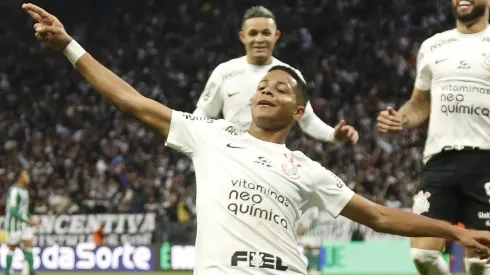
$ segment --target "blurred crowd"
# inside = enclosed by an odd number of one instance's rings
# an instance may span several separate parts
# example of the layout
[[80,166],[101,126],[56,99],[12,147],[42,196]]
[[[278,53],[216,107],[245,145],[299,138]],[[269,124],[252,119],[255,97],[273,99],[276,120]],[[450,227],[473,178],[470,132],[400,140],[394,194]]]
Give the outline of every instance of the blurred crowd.
[[[315,112],[331,126],[343,118],[360,131],[360,142],[356,146],[315,142],[296,129],[288,141],[288,148],[300,150],[340,176],[357,192],[377,202],[393,207],[409,207],[422,166],[421,155],[425,137],[425,129],[408,130],[394,136],[380,135],[376,130],[376,115],[387,105],[399,107],[409,98],[413,86],[416,54],[421,42],[433,34],[452,27],[453,22],[448,1],[402,0],[272,0],[268,1],[184,0],[176,1],[71,0],[69,9],[62,0],[32,1],[41,5],[57,16],[64,24],[66,29],[99,61],[121,76],[143,94],[178,110],[192,112],[211,72],[220,63],[245,54],[237,36],[244,10],[259,3],[273,11],[283,35],[276,48],[275,56],[302,71],[308,82]],[[32,211],[36,214],[55,213],[101,213],[112,212],[129,213],[158,212],[172,221],[185,223],[193,220],[195,212],[195,180],[190,159],[164,146],[164,139],[121,113],[96,93],[74,70],[65,58],[35,41],[29,16],[23,14],[17,1],[11,1],[13,5],[0,8],[0,133],[0,195],[5,196],[7,187],[13,182],[13,172],[20,166],[28,168],[32,175]]]

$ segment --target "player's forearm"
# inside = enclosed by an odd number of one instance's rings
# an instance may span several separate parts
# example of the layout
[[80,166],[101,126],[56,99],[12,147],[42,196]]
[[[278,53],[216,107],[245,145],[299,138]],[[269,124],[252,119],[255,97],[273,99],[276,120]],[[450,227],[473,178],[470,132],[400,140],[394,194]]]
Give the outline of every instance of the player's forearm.
[[325,123],[319,118],[315,115],[312,115],[305,117],[298,122],[300,127],[306,134],[315,139],[325,142],[331,142],[335,141],[334,135],[335,129]]
[[123,112],[131,112],[132,109],[136,108],[134,98],[141,96],[134,88],[101,64],[88,53],[85,53],[76,63],[76,68],[89,83],[93,86],[95,90],[114,104],[117,108]]
[[410,99],[398,112],[401,115],[403,128],[413,128],[417,127],[425,121],[429,117],[430,111],[430,91],[422,90],[415,88]]
[[425,217],[420,215],[416,215],[406,211],[380,206],[380,214],[378,219],[376,219],[370,227],[379,232],[393,234],[410,237],[439,237],[444,238],[457,239],[458,233],[464,229],[451,225],[446,222]]
[[398,111],[402,118],[402,124],[403,128],[413,128],[417,127],[423,123],[427,119],[429,115],[430,109],[425,103],[420,103],[414,102],[410,100]]

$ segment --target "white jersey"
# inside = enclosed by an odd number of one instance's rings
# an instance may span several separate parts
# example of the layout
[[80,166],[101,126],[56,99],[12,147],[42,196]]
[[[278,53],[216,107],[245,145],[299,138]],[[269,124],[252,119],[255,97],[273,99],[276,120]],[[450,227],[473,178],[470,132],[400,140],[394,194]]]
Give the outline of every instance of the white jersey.
[[[304,79],[301,73],[297,70],[285,63],[273,58],[272,63],[268,65],[253,65],[248,63],[246,55],[239,58],[233,59],[217,66],[211,75],[201,96],[196,107],[203,109],[210,116],[215,118],[222,112],[224,119],[233,123],[239,126],[242,131],[247,131],[252,121],[251,108],[251,100],[254,94],[257,90],[258,85],[261,80],[273,66],[281,65],[289,67],[294,69],[304,82]],[[314,115],[314,111],[308,102],[305,112],[304,118],[310,115]]]
[[431,109],[428,133],[424,154],[425,160],[445,149],[459,149],[467,146],[490,150],[490,27],[483,32],[472,34],[462,34],[455,29],[437,34],[423,42],[417,60],[417,77],[415,83],[415,88],[431,92]]
[[298,151],[291,151],[284,145],[262,141],[247,133],[238,134],[237,126],[225,120],[214,120],[195,116],[191,114],[173,111],[167,145],[184,153],[191,157],[195,168],[197,192],[196,198],[197,216],[196,259],[194,273],[199,275],[242,274],[306,274],[306,267],[298,250],[295,224],[302,210],[316,206],[327,211],[333,216],[337,216],[355,194],[334,174]]

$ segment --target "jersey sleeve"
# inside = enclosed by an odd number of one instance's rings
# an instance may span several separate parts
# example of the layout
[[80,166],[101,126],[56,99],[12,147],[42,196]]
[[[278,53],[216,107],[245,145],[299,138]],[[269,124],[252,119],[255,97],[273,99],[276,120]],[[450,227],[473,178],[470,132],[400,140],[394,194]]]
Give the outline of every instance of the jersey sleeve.
[[354,192],[348,188],[342,180],[332,172],[319,165],[313,174],[314,184],[310,196],[310,200],[309,202],[310,206],[315,206],[328,212],[332,217],[337,217],[343,209],[354,196]]
[[212,73],[206,84],[205,88],[200,97],[197,104],[197,108],[200,109],[199,114],[204,113],[206,117],[215,118],[219,115],[222,110],[224,102],[221,91],[222,79],[221,68],[219,65]]
[[417,60],[416,70],[417,72],[414,87],[421,90],[425,91],[429,91],[431,87],[432,73],[431,73],[427,56],[428,55],[427,46],[427,41],[424,41],[421,46],[418,53]]
[[172,111],[171,125],[170,128],[166,143],[170,147],[182,152],[187,155],[192,156],[199,147],[206,139],[210,133],[211,128],[210,124],[214,123],[216,120],[200,117],[187,113],[176,111]]
[[305,108],[305,112],[302,118],[298,122],[301,128],[305,133],[314,138],[321,141],[327,142],[331,142],[335,141],[334,135],[335,129],[325,123],[315,114],[310,102],[308,102]]

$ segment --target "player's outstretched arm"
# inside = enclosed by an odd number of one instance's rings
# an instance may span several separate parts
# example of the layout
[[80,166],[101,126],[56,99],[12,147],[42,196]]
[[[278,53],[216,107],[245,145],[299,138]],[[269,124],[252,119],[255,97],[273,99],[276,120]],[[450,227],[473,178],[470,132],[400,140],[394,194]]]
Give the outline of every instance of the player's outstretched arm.
[[33,19],[37,22],[34,26],[36,38],[47,43],[51,48],[64,53],[67,57],[82,75],[99,93],[110,101],[121,111],[130,115],[150,127],[155,129],[163,135],[167,136],[169,131],[172,112],[171,109],[153,100],[143,96],[127,83],[119,77],[102,65],[89,54],[67,34],[61,22],[55,17],[36,5],[30,4],[25,4],[21,7],[30,14]]
[[486,231],[481,231],[467,230],[450,224],[444,221],[437,220],[414,214],[402,210],[385,207],[370,201],[358,195],[355,195],[344,208],[340,214],[354,221],[372,228],[377,231],[387,233],[410,237],[438,237],[459,240],[464,246],[476,249],[486,256],[489,256],[490,246],[490,232]]

